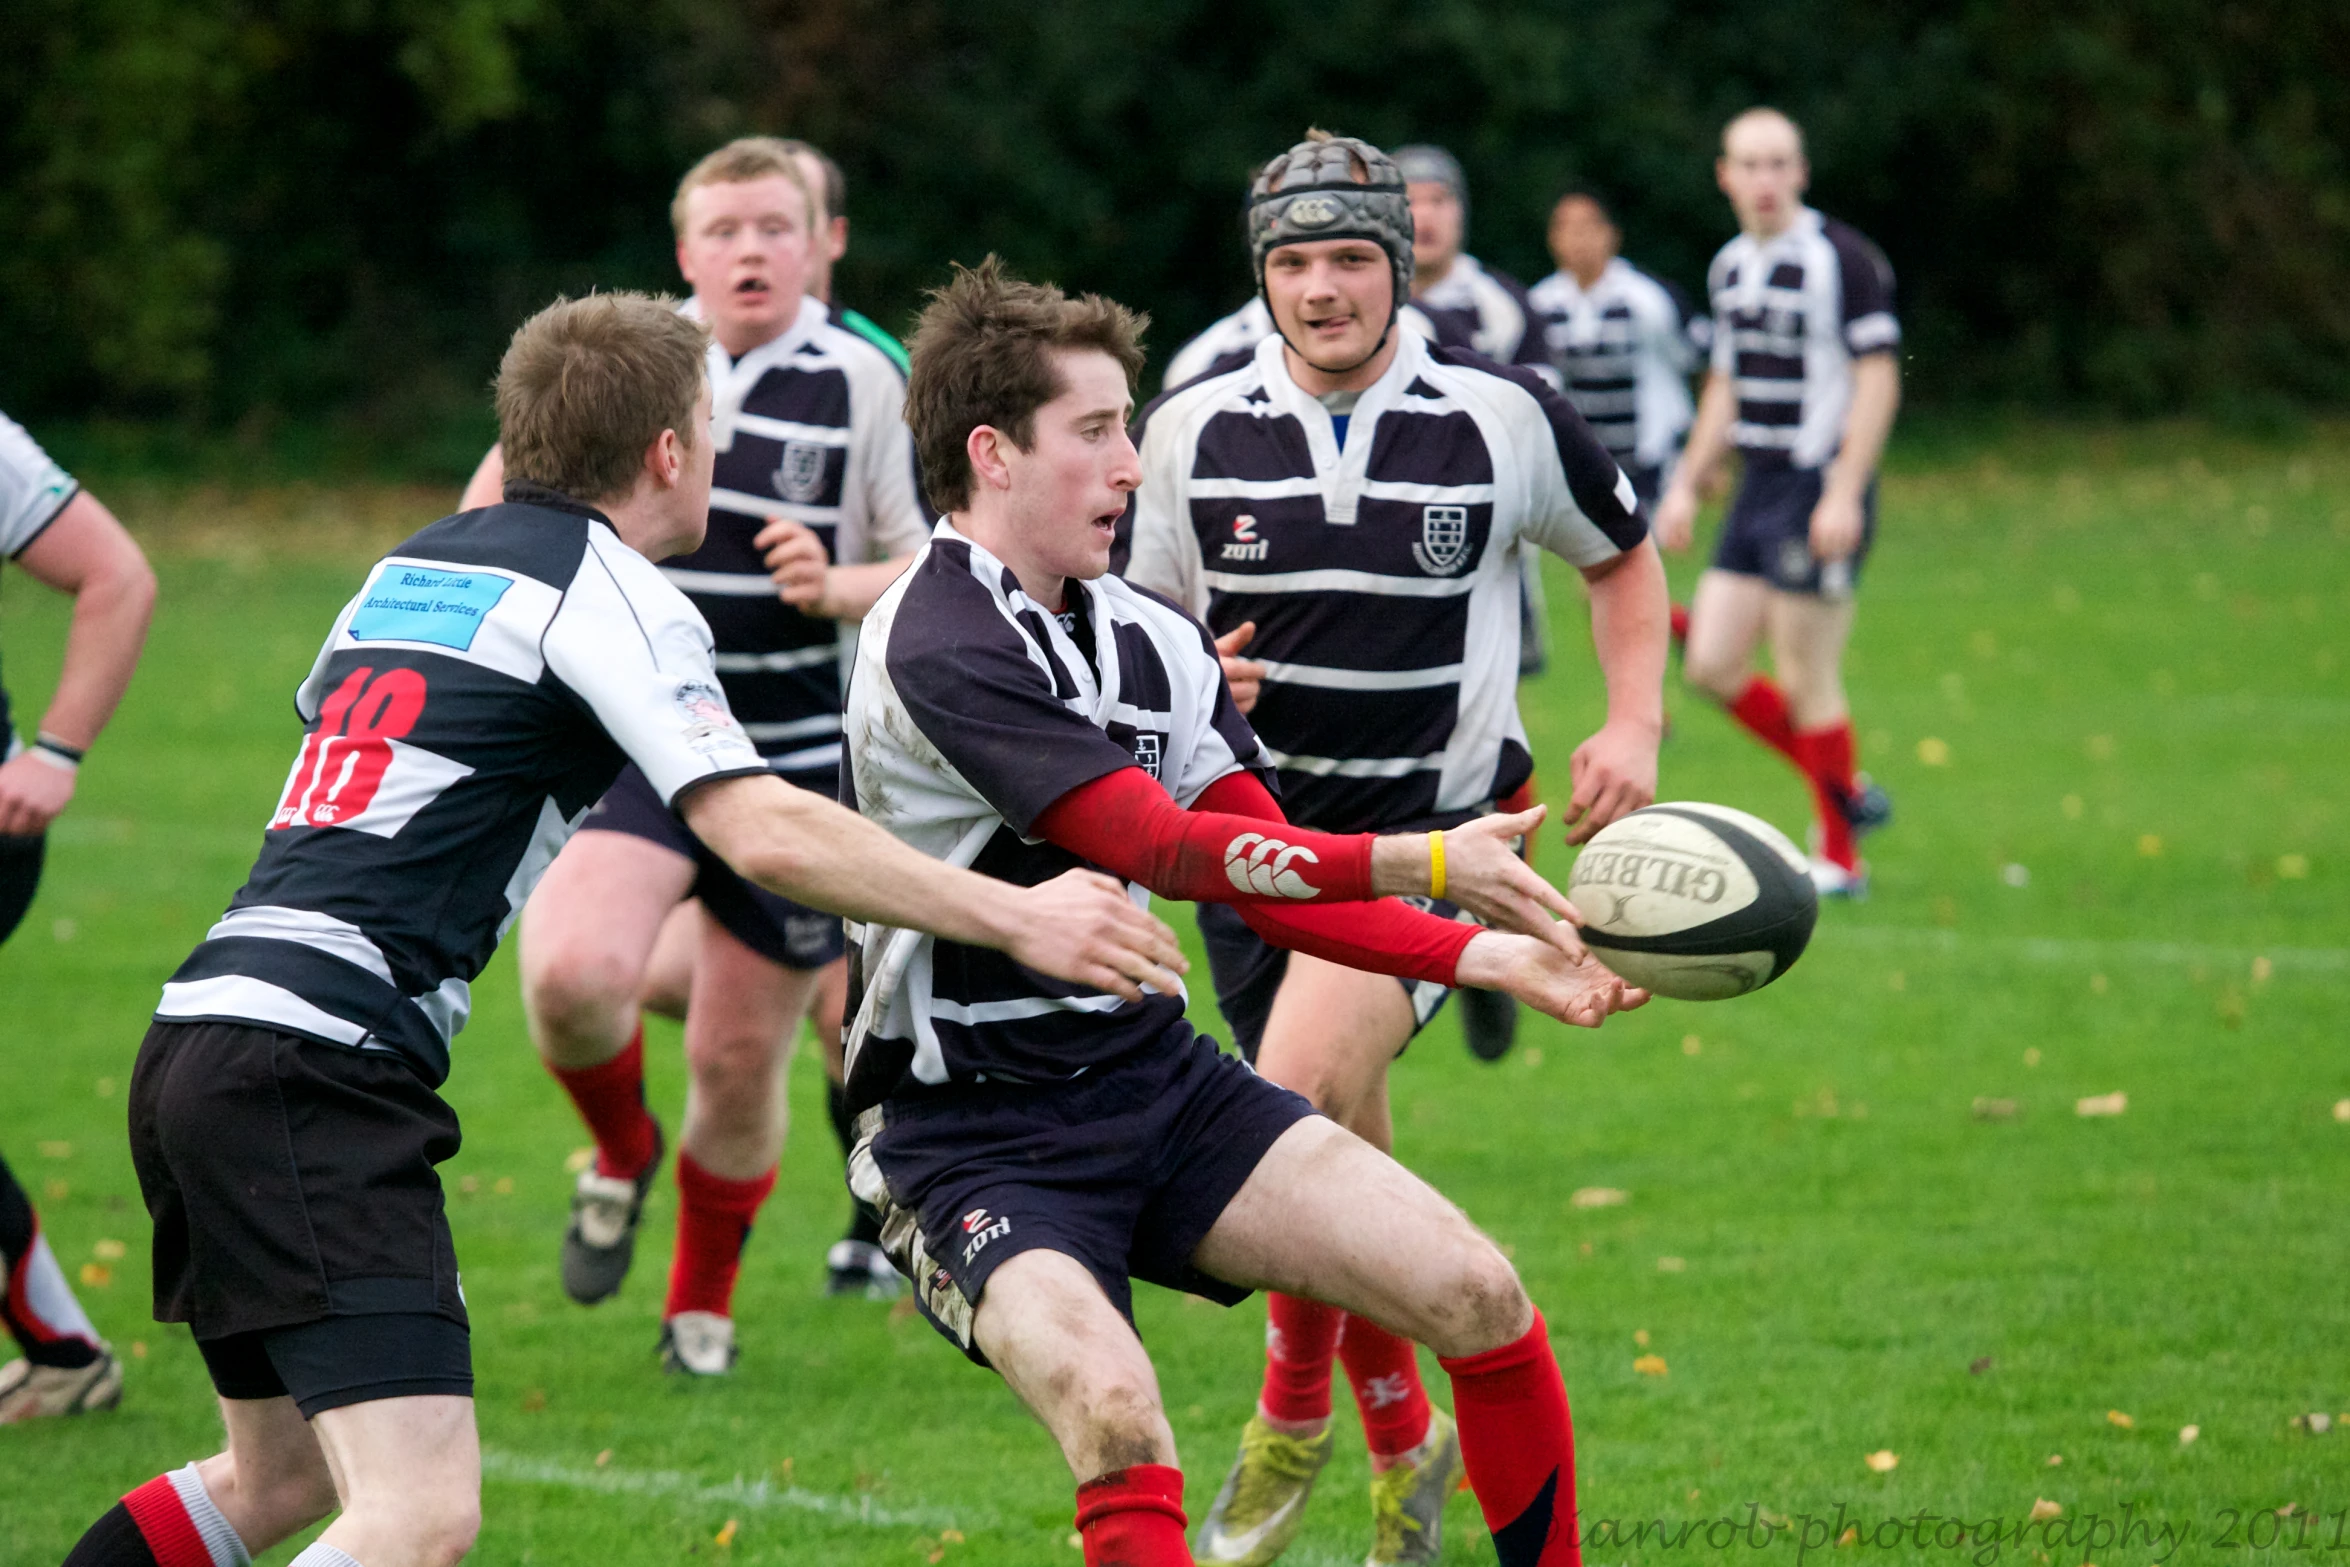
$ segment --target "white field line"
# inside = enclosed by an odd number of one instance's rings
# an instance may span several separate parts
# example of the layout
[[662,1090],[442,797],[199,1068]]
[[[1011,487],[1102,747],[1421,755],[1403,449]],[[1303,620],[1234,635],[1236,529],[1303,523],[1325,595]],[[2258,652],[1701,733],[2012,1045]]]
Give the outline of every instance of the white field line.
[[1930,950],[1953,955],[1973,951],[1999,952],[2034,962],[2064,964],[2100,962],[2182,966],[2198,963],[2248,965],[2256,958],[2265,958],[2278,970],[2293,969],[2314,972],[2350,972],[2350,948],[2274,947],[2242,948],[2175,942],[1973,935],[1949,930],[1908,927],[1855,925],[1828,932],[1830,940],[1872,946]]
[[485,1449],[481,1465],[485,1478],[613,1495],[646,1496],[756,1511],[797,1511],[876,1528],[985,1528],[995,1526],[994,1515],[981,1511],[967,1513],[921,1505],[885,1507],[869,1497],[832,1494],[738,1476],[717,1485],[685,1472],[571,1464]]

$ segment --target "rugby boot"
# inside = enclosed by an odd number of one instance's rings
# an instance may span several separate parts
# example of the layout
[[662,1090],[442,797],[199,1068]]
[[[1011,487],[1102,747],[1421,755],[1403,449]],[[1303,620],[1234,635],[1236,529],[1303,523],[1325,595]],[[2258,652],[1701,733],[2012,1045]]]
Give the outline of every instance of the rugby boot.
[[1391,1468],[1373,1473],[1370,1488],[1376,1537],[1365,1567],[1437,1563],[1441,1556],[1441,1530],[1445,1505],[1466,1474],[1454,1421],[1441,1410],[1432,1410],[1428,1436]]
[[887,1301],[895,1299],[901,1291],[902,1277],[883,1249],[871,1242],[845,1237],[830,1248],[826,1260],[828,1272],[827,1295],[837,1297],[861,1294],[866,1300]]
[[686,1311],[664,1320],[659,1347],[665,1372],[699,1376],[718,1376],[730,1373],[738,1359],[732,1318],[701,1311]]
[[21,1358],[0,1367],[0,1425],[115,1408],[119,1402],[123,1383],[122,1368],[108,1345],[100,1344],[97,1358],[85,1366],[69,1368],[35,1365]]
[[579,1305],[594,1305],[616,1293],[629,1271],[645,1199],[661,1165],[666,1143],[656,1119],[653,1157],[634,1179],[601,1175],[593,1162],[579,1174],[561,1252],[561,1279],[564,1292]]
[[1849,869],[1838,865],[1824,857],[1814,855],[1809,862],[1809,873],[1817,894],[1821,899],[1839,899],[1856,902],[1865,900],[1868,891],[1869,877],[1866,861],[1858,861]]
[[1453,999],[1460,1010],[1464,1040],[1469,1051],[1481,1061],[1495,1062],[1506,1056],[1514,1044],[1518,1022],[1518,1002],[1508,993],[1464,986]]
[[1855,774],[1855,787],[1839,801],[1841,811],[1856,840],[1890,824],[1893,817],[1893,808],[1888,794],[1865,773]]
[[1197,1561],[1222,1567],[1264,1567],[1276,1560],[1298,1534],[1313,1484],[1331,1455],[1332,1435],[1328,1427],[1313,1438],[1290,1437],[1274,1431],[1261,1414],[1252,1414],[1243,1431],[1239,1456],[1201,1524],[1195,1548]]

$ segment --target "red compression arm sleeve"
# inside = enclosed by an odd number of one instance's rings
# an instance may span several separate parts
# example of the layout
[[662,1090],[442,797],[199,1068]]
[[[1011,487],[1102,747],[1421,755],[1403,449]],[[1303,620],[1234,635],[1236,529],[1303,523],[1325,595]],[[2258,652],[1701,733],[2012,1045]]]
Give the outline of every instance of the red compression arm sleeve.
[[[1334,835],[1289,828],[1263,786],[1245,774],[1228,775],[1206,790],[1193,811],[1182,810],[1146,772],[1135,766],[1100,777],[1061,796],[1034,821],[1034,833],[1164,897],[1195,902],[1357,902],[1371,897],[1371,834]],[[1246,793],[1225,788],[1241,777],[1266,809],[1252,809]]]

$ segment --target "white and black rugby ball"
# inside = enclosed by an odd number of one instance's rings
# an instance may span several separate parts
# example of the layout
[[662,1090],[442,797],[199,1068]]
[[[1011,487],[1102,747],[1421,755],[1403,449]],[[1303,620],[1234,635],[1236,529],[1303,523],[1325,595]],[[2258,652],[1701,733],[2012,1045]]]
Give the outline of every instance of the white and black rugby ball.
[[1599,960],[1625,980],[1661,996],[1685,1000],[1721,1000],[1761,988],[1785,973],[1805,949],[1817,916],[1817,897],[1803,854],[1779,831],[1754,816],[1716,804],[1677,802],[1649,806],[1613,822],[1590,840],[1575,863],[1566,893],[1585,918],[1581,937]]

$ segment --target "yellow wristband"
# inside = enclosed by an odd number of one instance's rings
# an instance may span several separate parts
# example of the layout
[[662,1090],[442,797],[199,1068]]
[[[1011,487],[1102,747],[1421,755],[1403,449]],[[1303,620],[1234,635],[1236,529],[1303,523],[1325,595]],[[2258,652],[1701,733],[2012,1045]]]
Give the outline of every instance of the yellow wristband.
[[1440,831],[1429,833],[1430,853],[1430,897],[1442,900],[1446,889],[1446,868],[1444,842],[1444,834]]

